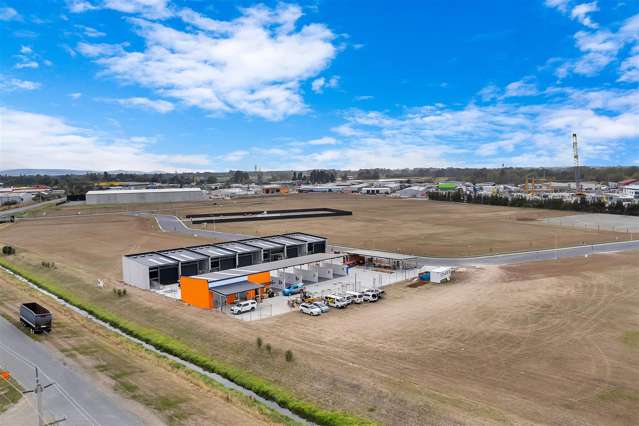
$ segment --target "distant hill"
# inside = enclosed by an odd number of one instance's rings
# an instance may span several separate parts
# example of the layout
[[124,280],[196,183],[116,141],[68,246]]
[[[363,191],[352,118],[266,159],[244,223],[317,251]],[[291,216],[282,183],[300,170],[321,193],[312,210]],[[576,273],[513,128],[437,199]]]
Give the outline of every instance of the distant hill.
[[[104,171],[81,170],[65,169],[10,169],[0,171],[0,175],[9,176],[26,176],[43,175],[52,176],[75,175],[84,175],[88,173],[103,173]],[[167,173],[162,171],[154,172],[128,171],[129,170],[111,170],[106,172],[110,174],[142,174]]]
[[50,176],[71,175],[84,175],[90,172],[89,171],[83,170],[59,169],[11,169],[9,170],[4,170],[0,171],[0,175],[11,176],[19,176],[23,175],[27,176],[32,175],[46,175]]

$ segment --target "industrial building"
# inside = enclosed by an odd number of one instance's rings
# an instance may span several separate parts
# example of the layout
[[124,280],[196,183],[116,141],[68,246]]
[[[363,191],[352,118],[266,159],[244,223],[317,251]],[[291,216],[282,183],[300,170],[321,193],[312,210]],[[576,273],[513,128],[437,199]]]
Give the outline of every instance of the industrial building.
[[118,189],[108,190],[89,191],[86,195],[86,203],[94,205],[99,204],[117,204],[150,203],[190,202],[195,201],[202,201],[206,199],[206,193],[198,188],[166,188],[162,189],[132,189],[122,190]]
[[[184,276],[180,277],[180,299],[186,303],[204,309],[222,308],[238,301],[248,300],[264,296],[266,290],[272,281],[284,279],[288,276],[295,276],[304,274],[299,267],[303,265],[315,265],[304,271],[316,278],[322,269],[336,270],[339,265],[329,263],[334,259],[339,259],[343,255],[327,253],[318,253],[309,255],[258,264],[245,267],[188,277]],[[290,268],[297,272],[289,273],[283,272]],[[280,276],[272,275],[277,270]]]
[[243,268],[268,262],[305,257],[314,254],[320,254],[326,252],[326,238],[302,233],[279,235],[213,244],[126,255],[122,259],[123,281],[127,284],[144,289],[156,289],[164,286],[178,283],[180,277],[185,277],[225,271],[237,268]]

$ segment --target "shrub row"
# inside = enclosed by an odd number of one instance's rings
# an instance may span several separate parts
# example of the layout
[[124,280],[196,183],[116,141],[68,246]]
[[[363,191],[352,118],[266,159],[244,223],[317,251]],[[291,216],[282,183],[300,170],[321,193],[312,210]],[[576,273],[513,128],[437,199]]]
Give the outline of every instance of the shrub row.
[[148,329],[123,319],[109,311],[86,302],[71,294],[45,279],[36,276],[0,258],[0,264],[6,268],[28,280],[37,286],[53,294],[70,304],[87,312],[101,320],[131,336],[151,345],[160,350],[196,365],[210,372],[218,374],[249,390],[286,408],[308,420],[323,425],[352,425],[375,424],[369,420],[341,411],[323,409],[309,402],[298,399],[288,391],[246,371],[206,356],[192,349],[175,339],[154,330]]

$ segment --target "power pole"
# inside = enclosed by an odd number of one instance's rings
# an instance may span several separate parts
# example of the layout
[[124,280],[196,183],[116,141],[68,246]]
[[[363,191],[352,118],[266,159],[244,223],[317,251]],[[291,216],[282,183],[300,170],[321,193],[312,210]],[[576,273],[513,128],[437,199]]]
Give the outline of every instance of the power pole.
[[62,422],[66,420],[66,418],[59,419],[48,423],[45,425],[43,417],[42,400],[43,391],[56,383],[51,383],[47,385],[42,385],[39,380],[39,374],[38,369],[39,368],[35,367],[35,389],[31,390],[24,391],[23,394],[32,393],[36,395],[37,412],[38,422],[38,426],[47,426],[57,424]]

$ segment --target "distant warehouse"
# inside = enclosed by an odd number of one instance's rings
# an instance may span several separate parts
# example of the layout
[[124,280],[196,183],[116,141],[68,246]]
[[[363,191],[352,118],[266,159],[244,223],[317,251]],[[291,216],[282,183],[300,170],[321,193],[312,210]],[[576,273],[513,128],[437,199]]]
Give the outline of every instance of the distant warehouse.
[[86,204],[100,204],[151,203],[201,201],[205,199],[205,192],[198,188],[167,188],[163,189],[142,189],[120,190],[109,190],[89,191],[86,195]]

